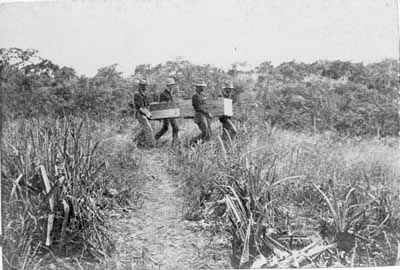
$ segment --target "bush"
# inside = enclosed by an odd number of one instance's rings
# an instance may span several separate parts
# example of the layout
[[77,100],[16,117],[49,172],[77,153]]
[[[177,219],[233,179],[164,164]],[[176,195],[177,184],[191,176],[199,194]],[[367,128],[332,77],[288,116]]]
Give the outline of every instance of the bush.
[[[104,209],[117,205],[122,206],[133,203],[138,207],[140,193],[134,192],[135,181],[138,163],[131,153],[125,153],[131,157],[130,162],[123,165],[132,172],[129,180],[123,172],[114,175],[118,168],[116,164],[118,158],[112,158],[112,151],[108,151],[109,157],[104,154],[105,149],[98,138],[112,131],[87,118],[82,119],[70,117],[58,120],[49,118],[37,120],[9,122],[4,133],[5,137],[2,146],[3,159],[2,176],[5,186],[3,193],[5,204],[5,255],[7,266],[30,269],[36,254],[51,252],[59,256],[69,256],[75,254],[83,254],[85,258],[101,258],[113,250],[113,243],[109,235],[107,217]],[[114,181],[118,176],[118,182]]]
[[[331,135],[322,135],[309,136],[258,125],[255,129],[259,131],[255,138],[246,140],[245,135],[250,133],[241,133],[236,141],[228,144],[216,141],[206,145],[200,145],[187,151],[177,153],[176,167],[181,167],[181,174],[183,181],[183,193],[189,206],[186,217],[191,219],[195,216],[214,222],[229,232],[232,245],[232,267],[247,266],[265,259],[263,266],[274,267],[340,265],[370,265],[372,261],[379,265],[393,265],[397,256],[393,248],[396,244],[400,219],[399,212],[400,206],[395,199],[399,191],[395,183],[400,173],[394,162],[387,159],[394,154],[394,149],[381,143],[372,141],[361,143],[353,139],[347,141]],[[305,262],[302,251],[306,249],[311,249],[307,253],[311,260]],[[338,249],[339,253],[327,251]],[[377,156],[378,149],[382,154]]]

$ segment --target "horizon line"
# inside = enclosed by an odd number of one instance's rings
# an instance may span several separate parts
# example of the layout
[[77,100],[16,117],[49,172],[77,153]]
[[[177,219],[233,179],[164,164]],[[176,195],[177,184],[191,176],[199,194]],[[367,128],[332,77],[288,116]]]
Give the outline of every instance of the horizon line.
[[[346,60],[338,58],[331,59],[327,58],[321,58],[313,60],[301,60],[294,58],[290,60],[281,61],[279,62],[266,59],[257,63],[258,64],[252,64],[245,60],[241,61],[235,61],[229,64],[229,68],[224,65],[220,65],[212,63],[199,63],[199,62],[184,58],[180,56],[175,57],[168,60],[161,61],[157,63],[146,63],[132,64],[130,69],[134,72],[123,71],[125,70],[117,69],[127,65],[116,62],[109,63],[111,64],[98,67],[94,72],[84,73],[86,72],[78,72],[78,68],[72,66],[74,65],[68,65],[60,64],[51,59],[51,57],[45,57],[41,55],[39,49],[31,48],[21,48],[13,46],[9,47],[4,47],[0,49],[4,49],[9,50],[9,49],[32,50],[36,51],[36,56],[43,60],[49,60],[55,64],[60,67],[65,67],[72,68],[76,72],[77,76],[82,76],[91,77],[96,75],[99,69],[111,66],[116,64],[116,69],[124,75],[129,76],[134,75],[135,68],[141,65],[149,65],[150,67],[154,67],[158,65],[163,65],[169,62],[188,62],[191,64],[199,66],[204,66],[208,65],[212,67],[220,69],[226,72],[232,68],[236,63],[238,66],[238,71],[249,72],[253,70],[262,63],[269,62],[273,68],[275,68],[283,64],[293,62],[299,64],[311,64],[323,62],[336,62],[334,61],[347,62],[353,64],[361,64],[365,66],[368,65],[383,62],[387,60],[395,61],[400,64],[400,56],[397,57],[393,56],[389,56],[378,59],[362,60]],[[92,73],[93,75],[88,74]]]

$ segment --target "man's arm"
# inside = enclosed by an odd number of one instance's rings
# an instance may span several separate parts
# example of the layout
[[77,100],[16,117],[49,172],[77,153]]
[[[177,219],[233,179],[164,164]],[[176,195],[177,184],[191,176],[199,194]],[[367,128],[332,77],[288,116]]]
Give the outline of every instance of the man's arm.
[[137,110],[138,111],[142,114],[146,116],[147,118],[151,118],[151,114],[145,107],[144,100],[142,96],[140,94],[136,93],[134,97],[134,103]]
[[144,106],[144,102],[142,96],[140,94],[136,93],[134,96],[134,104],[136,109],[139,109],[143,107]]

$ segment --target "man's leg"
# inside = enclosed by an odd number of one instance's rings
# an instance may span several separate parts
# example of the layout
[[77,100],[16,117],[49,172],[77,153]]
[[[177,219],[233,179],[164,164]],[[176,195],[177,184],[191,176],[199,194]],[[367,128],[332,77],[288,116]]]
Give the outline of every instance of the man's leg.
[[210,126],[207,118],[203,115],[202,115],[199,120],[200,120],[198,124],[199,127],[201,131],[201,139],[205,141],[206,141],[210,140],[211,136],[209,128],[210,128]]
[[142,128],[144,135],[144,140],[147,147],[154,147],[155,145],[155,141],[152,128],[150,123],[148,119],[142,115],[138,115],[138,117],[137,118]]
[[136,142],[138,148],[142,148],[146,146],[145,143],[144,134],[144,130],[143,132],[142,126],[140,131],[135,138]]
[[208,138],[209,139],[211,139],[212,132],[211,123],[211,119],[209,118],[205,118],[207,126]]
[[153,130],[151,126],[150,122],[146,117],[145,120],[145,124],[146,122],[145,131],[146,143],[148,146],[149,147],[155,147],[155,142]]
[[201,116],[197,115],[196,115],[194,119],[195,124],[198,126],[201,132],[202,133],[197,136],[193,137],[190,141],[190,145],[193,145],[198,143],[203,137],[204,136],[203,131],[203,126],[201,118]]
[[168,119],[164,119],[163,122],[162,128],[159,131],[155,136],[156,141],[157,140],[163,136],[168,130],[169,123]]
[[137,147],[141,148],[144,147],[145,147],[145,140],[143,124],[142,122],[143,122],[141,118],[143,118],[137,113],[136,112],[135,117],[139,124],[140,128],[140,130],[135,139],[137,142]]
[[190,145],[193,146],[193,145],[198,143],[201,139],[201,135],[202,137],[201,133],[200,135],[193,137],[190,141]]
[[224,118],[223,122],[223,126],[224,134],[225,136],[225,133],[229,134],[230,139],[234,139],[235,138],[237,134],[237,130],[230,118]]
[[219,119],[222,125],[222,138],[224,141],[228,140],[228,130],[226,129],[227,125],[226,122],[227,118],[224,116],[220,117]]
[[173,136],[172,140],[172,144],[175,144],[178,140],[178,136],[179,128],[177,123],[175,119],[170,119],[169,121],[172,127],[172,136]]

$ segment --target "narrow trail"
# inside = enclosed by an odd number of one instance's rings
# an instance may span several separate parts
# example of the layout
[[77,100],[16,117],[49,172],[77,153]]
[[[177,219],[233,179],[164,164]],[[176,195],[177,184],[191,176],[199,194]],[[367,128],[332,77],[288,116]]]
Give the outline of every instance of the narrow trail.
[[118,218],[114,218],[111,222],[113,232],[117,235],[117,247],[121,263],[130,264],[130,268],[121,269],[193,269],[226,268],[230,268],[228,249],[221,237],[206,232],[199,223],[183,220],[181,211],[183,202],[181,197],[177,193],[179,183],[175,176],[168,173],[167,167],[168,155],[165,149],[157,149],[143,153],[143,166],[148,178],[143,188],[146,197],[142,208]]

